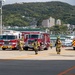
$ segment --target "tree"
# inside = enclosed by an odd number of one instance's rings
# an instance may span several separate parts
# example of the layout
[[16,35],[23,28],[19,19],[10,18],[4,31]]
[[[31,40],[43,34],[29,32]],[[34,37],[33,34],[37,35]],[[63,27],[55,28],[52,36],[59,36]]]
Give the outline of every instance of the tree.
[[60,34],[67,34],[67,30],[68,30],[67,26],[62,25],[58,26],[60,25],[56,25],[52,27],[51,26],[50,31],[55,32],[53,33],[57,35]]

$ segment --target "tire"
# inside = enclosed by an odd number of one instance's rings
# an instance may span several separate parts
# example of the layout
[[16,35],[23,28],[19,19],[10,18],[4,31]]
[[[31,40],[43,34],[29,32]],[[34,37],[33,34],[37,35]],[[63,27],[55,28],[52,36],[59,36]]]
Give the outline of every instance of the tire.
[[24,47],[23,49],[27,51],[28,49],[28,47]]
[[6,48],[2,48],[2,50],[6,50]]
[[48,50],[48,48],[44,48],[44,50]]
[[12,50],[16,50],[16,48],[12,48]]
[[75,50],[75,47],[73,47],[73,50]]

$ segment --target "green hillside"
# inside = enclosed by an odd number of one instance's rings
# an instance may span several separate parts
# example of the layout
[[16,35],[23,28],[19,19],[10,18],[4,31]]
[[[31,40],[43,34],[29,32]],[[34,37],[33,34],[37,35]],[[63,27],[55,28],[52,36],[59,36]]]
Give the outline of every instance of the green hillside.
[[65,23],[75,24],[75,6],[73,6],[69,4],[61,2],[55,1],[51,1],[53,2],[44,2],[30,3],[25,3],[19,4],[15,3],[17,4],[4,5],[3,8],[3,24],[6,26],[10,25],[11,26],[28,26],[33,24],[37,24],[39,26],[40,25],[41,26],[42,19],[43,20],[49,18],[51,16],[56,19],[60,19]]

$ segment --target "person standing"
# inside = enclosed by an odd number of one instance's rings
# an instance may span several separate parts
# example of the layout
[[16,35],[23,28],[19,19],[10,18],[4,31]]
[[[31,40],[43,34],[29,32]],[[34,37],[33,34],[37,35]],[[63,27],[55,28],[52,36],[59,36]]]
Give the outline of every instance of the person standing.
[[22,37],[19,41],[20,51],[23,51],[24,42],[24,38]]
[[52,43],[50,43],[50,47],[52,50]]
[[57,37],[56,44],[55,42],[56,50],[57,54],[60,54],[61,50],[62,43],[61,42],[60,37]]
[[35,51],[35,55],[39,54],[38,53],[38,43],[37,39],[35,39],[32,45],[33,45],[34,51]]

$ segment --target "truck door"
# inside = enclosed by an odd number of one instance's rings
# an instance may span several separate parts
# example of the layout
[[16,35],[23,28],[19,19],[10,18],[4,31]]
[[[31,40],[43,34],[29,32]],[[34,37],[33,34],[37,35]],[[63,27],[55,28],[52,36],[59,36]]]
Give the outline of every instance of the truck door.
[[29,37],[28,33],[27,35],[26,33],[24,36],[24,40],[26,43]]

